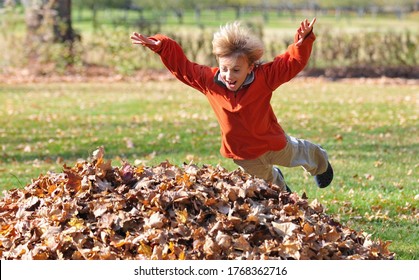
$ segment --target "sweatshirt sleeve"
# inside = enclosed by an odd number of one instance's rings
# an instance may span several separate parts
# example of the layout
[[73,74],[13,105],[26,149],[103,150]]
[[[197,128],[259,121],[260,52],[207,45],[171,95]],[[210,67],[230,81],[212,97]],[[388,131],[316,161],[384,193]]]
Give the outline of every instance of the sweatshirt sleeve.
[[298,40],[298,32],[294,38],[294,43],[288,46],[286,52],[275,57],[273,61],[263,65],[263,70],[267,83],[272,90],[274,90],[282,84],[288,82],[304,69],[308,62],[311,54],[313,43],[316,37],[312,31],[304,40],[301,45],[297,47],[296,43]]
[[202,92],[205,92],[206,87],[213,77],[212,71],[210,67],[191,62],[185,55],[180,45],[172,39],[162,34],[158,34],[150,38],[161,41],[161,44],[153,51],[160,55],[161,60],[166,67],[177,79],[190,86]]

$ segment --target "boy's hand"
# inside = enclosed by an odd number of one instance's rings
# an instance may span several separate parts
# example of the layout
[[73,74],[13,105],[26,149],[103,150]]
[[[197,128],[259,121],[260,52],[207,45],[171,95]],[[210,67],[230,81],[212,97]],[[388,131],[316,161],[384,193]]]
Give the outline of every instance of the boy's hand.
[[135,31],[131,37],[130,37],[132,41],[133,44],[139,44],[149,48],[149,49],[154,50],[159,46],[161,42],[157,40],[150,39],[150,38],[141,34],[139,34],[136,32]]
[[296,44],[296,46],[300,46],[304,40],[307,35],[311,33],[315,22],[316,22],[316,18],[312,18],[314,19],[309,23],[307,19],[301,22],[300,27],[297,31],[299,35],[299,39]]

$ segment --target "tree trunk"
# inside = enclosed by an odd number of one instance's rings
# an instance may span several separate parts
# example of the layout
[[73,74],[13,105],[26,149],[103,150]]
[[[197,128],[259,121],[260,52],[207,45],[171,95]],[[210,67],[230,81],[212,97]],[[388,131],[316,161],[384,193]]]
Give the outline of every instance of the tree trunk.
[[26,4],[26,22],[28,33],[28,38],[30,41],[34,40],[43,42],[51,40],[54,42],[73,42],[75,35],[72,27],[71,12],[71,0],[50,0],[48,1],[42,1],[42,4],[36,6],[29,3]]
[[54,41],[63,43],[64,42],[68,42],[70,43],[74,41],[74,32],[72,26],[71,14],[71,10],[72,0],[54,0],[52,6],[52,10],[56,11],[56,15],[53,21]]
[[67,66],[72,65],[74,60],[73,48],[73,44],[76,38],[75,32],[72,27],[71,12],[72,0],[54,0],[32,1],[28,0],[21,2],[25,5],[26,15],[27,37],[28,52],[30,63],[34,65],[38,63],[47,48],[41,48],[42,45],[47,46],[56,43],[63,44],[65,48],[68,48],[64,59]]

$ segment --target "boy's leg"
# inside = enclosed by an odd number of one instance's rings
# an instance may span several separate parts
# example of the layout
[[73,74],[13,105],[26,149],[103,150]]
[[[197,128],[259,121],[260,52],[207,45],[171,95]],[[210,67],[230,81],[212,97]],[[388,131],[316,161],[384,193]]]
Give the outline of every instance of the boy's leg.
[[274,151],[269,153],[269,157],[268,161],[272,164],[275,164],[287,167],[294,167],[301,166],[308,172],[313,176],[324,173],[328,167],[328,156],[326,151],[321,147],[306,140],[300,139],[294,138],[296,137],[287,136],[287,144],[285,148],[280,151]]
[[260,157],[256,159],[250,160],[234,160],[235,163],[245,170],[244,171],[256,177],[277,185],[285,191],[287,190],[287,186],[283,177],[274,166],[267,161],[267,155],[269,154],[265,154]]
[[301,166],[314,177],[315,175],[315,180],[318,186],[322,188],[327,187],[331,182],[333,178],[333,170],[328,160],[327,152],[321,147],[306,140],[295,138],[287,135],[287,145],[282,151],[272,151],[267,154],[268,160],[271,164],[275,164],[287,167],[292,167]]
[[286,184],[284,176],[280,169],[278,167],[274,166],[273,169],[273,182],[277,185],[282,186],[282,181],[285,185],[285,190],[289,193],[291,193],[292,192],[288,185]]
[[281,187],[282,189],[287,190],[287,186],[285,182],[284,178],[274,165],[278,165],[286,167],[294,167],[301,166],[313,176],[316,176],[315,179],[319,187],[325,187],[330,184],[330,183],[333,178],[333,171],[328,160],[328,156],[326,151],[318,145],[312,143],[306,140],[298,139],[287,135],[287,144],[285,148],[279,151],[270,151],[258,158],[253,160],[234,160],[235,163],[241,167],[248,173],[256,177],[263,179],[268,182],[273,183]]

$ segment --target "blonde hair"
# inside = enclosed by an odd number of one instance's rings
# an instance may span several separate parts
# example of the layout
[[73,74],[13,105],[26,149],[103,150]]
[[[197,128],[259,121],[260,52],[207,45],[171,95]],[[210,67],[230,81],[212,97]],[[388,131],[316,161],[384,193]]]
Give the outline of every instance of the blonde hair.
[[251,33],[249,29],[242,26],[241,23],[236,21],[237,22],[230,23],[220,27],[220,30],[214,34],[212,43],[213,47],[213,53],[217,59],[221,57],[231,56],[235,56],[237,57],[242,56],[247,58],[249,64],[255,63],[261,59],[263,55],[264,51],[264,46],[262,40],[258,38],[258,37]]

